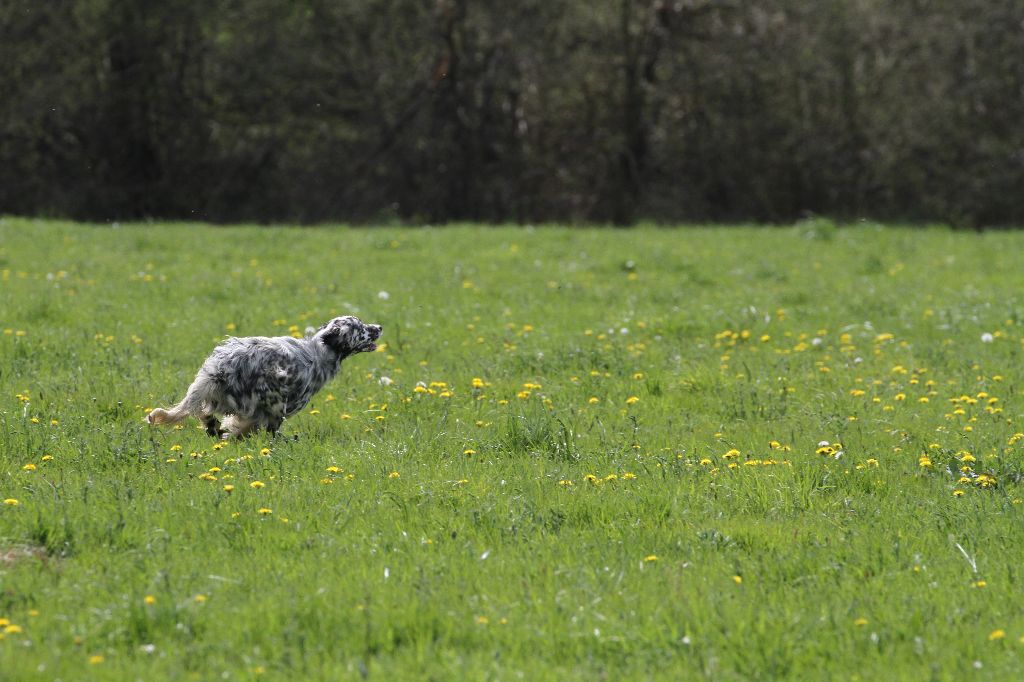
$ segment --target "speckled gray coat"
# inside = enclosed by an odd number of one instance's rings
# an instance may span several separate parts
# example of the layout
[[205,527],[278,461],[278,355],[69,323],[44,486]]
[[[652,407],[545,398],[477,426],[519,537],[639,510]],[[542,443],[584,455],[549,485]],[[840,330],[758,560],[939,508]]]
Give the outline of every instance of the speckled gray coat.
[[[175,423],[193,415],[202,421],[211,435],[218,437],[242,436],[259,428],[275,434],[285,419],[301,410],[309,401],[338,371],[342,360],[356,353],[375,350],[382,330],[379,325],[368,325],[352,315],[332,319],[310,337],[298,339],[290,337],[260,337],[230,338],[215,348],[203,364],[184,399],[175,407],[154,409],[147,417],[149,424]],[[222,424],[217,416],[226,416]]]

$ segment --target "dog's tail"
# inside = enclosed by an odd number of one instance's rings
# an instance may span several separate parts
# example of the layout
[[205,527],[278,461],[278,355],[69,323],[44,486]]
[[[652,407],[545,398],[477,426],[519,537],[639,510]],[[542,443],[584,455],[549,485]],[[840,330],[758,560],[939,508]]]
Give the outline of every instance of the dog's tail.
[[167,408],[154,408],[146,417],[146,421],[150,424],[174,424],[182,421],[191,416],[197,416],[201,414],[206,403],[205,392],[207,378],[201,376],[191,385],[182,401],[173,407]]

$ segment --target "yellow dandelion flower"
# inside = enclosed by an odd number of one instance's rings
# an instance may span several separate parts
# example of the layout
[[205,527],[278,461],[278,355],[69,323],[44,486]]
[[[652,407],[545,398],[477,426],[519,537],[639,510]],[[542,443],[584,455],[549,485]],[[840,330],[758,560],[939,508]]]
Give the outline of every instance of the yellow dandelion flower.
[[988,636],[988,641],[996,641],[1004,638],[1007,635],[1003,629],[996,629],[991,632]]
[[253,481],[249,484],[251,488],[256,489],[260,489],[265,487],[265,483],[262,482],[262,481],[257,480]]
[[145,595],[144,599],[143,600],[146,605],[152,605],[156,603],[156,599],[155,596],[151,595]]
[[557,483],[561,486],[567,487],[571,487],[574,483],[570,480],[566,479],[562,479]]
[[391,479],[396,479],[400,477],[400,473],[396,471],[393,471],[388,474],[388,478]]
[[737,584],[742,584],[743,580],[741,576],[739,575],[734,575],[732,578],[733,582]]
[[20,505],[20,500],[13,498],[7,498],[3,500],[3,504],[9,506],[16,506]]
[[974,483],[980,487],[987,488],[991,487],[995,487],[999,484],[993,476],[986,474],[981,474],[975,479]]
[[24,465],[23,465],[22,469],[25,471],[34,471],[38,468],[37,467],[34,463],[28,463]]
[[639,402],[640,398],[634,395],[635,396],[631,396],[625,401],[627,405],[633,405]]
[[7,624],[3,629],[4,634],[19,634],[23,632],[23,630],[21,626],[14,624]]
[[203,594],[196,594],[193,598],[194,601],[201,604],[206,602],[207,600],[207,596]]
[[261,508],[257,510],[257,513],[261,515],[269,515],[273,513],[272,509],[268,508]]
[[235,486],[230,484],[228,484],[223,486],[223,491],[227,493],[231,493],[235,488]]
[[868,625],[868,620],[863,617],[859,617],[853,621],[853,624],[858,627],[862,627]]
[[88,662],[91,665],[97,665],[103,663],[105,659],[103,655],[96,654],[98,655],[93,655],[89,657]]

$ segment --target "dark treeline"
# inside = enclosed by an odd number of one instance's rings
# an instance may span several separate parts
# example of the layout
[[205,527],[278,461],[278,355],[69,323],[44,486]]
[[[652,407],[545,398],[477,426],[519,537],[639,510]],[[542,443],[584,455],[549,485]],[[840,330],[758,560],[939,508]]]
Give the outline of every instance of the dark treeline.
[[0,213],[66,216],[83,219],[184,218],[220,221],[590,221],[603,222],[725,220],[788,221],[807,214],[976,225],[1024,225],[1024,3],[1019,0],[596,0],[220,0],[3,0],[0,4]]

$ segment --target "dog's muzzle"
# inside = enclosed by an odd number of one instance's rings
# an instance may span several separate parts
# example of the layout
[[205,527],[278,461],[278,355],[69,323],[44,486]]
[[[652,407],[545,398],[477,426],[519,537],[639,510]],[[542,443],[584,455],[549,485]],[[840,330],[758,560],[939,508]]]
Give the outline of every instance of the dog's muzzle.
[[382,327],[379,325],[367,325],[371,340],[360,349],[361,351],[372,352],[376,350],[378,346],[373,342],[379,339],[382,333]]

